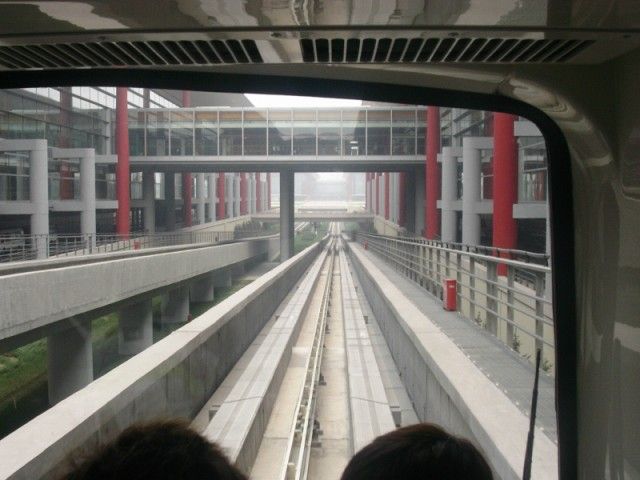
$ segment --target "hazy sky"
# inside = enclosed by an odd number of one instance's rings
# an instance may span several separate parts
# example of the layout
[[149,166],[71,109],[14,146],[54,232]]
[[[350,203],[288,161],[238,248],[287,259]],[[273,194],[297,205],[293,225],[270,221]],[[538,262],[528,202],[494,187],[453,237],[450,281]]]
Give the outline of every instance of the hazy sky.
[[320,107],[330,107],[359,106],[362,104],[361,100],[338,99],[328,98],[279,95],[251,94],[245,94],[248,100],[256,107],[266,108],[277,107],[307,107],[311,108]]

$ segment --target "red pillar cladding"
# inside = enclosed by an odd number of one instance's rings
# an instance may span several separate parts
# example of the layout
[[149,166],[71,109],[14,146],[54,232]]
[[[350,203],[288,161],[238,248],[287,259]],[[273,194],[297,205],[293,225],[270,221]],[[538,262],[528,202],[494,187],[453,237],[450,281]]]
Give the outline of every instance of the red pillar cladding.
[[440,150],[440,116],[439,107],[428,106],[427,109],[427,133],[426,144],[425,187],[425,237],[428,239],[437,239],[440,234],[440,224],[437,207],[437,202],[440,196],[441,175],[437,160],[437,156]]
[[124,236],[128,236],[130,232],[130,180],[129,157],[128,107],[127,97],[128,91],[126,87],[118,87],[116,90],[116,152],[117,156],[116,175],[116,190],[118,205],[116,213],[116,233]]
[[247,173],[240,173],[240,215],[246,215],[248,210],[247,209],[248,205],[247,186]]
[[256,179],[256,196],[255,200],[256,204],[256,212],[260,212],[261,210],[262,197],[261,184],[261,175],[258,171],[255,175]]
[[399,213],[398,224],[404,227],[406,224],[406,205],[405,192],[406,172],[400,172],[399,177],[398,201],[399,203]]
[[225,176],[224,172],[218,173],[216,192],[217,196],[217,211],[216,220],[218,220],[226,218],[226,212],[225,189]]
[[[493,171],[493,246],[499,248],[512,249],[517,247],[517,225],[513,215],[513,206],[517,199],[517,152],[514,128],[515,115],[501,113],[494,113],[493,118],[494,146]],[[506,275],[507,271],[506,265],[498,265],[498,275]]]
[[271,209],[271,178],[270,173],[267,173],[267,209]]
[[[183,185],[183,226],[188,227],[192,226],[192,176],[190,172],[182,173]],[[187,108],[191,106],[191,91],[182,91],[182,103],[184,108]]]

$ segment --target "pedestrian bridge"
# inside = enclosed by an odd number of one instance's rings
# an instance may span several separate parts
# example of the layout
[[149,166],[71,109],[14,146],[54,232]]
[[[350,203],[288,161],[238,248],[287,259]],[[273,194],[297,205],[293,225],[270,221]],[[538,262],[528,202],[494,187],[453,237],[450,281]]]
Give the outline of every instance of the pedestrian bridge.
[[[426,109],[411,107],[372,107],[297,109],[270,108],[199,108],[129,110],[130,164],[136,167],[153,166],[154,170],[211,172],[216,171],[278,171],[288,168],[298,171],[400,171],[424,164]],[[98,156],[97,162],[109,161],[109,156]]]

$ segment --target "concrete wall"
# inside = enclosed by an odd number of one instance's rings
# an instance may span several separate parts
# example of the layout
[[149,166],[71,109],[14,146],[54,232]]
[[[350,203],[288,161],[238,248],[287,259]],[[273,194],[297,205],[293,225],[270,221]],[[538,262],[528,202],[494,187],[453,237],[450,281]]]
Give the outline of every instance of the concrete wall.
[[320,247],[317,243],[275,268],[217,305],[199,317],[66,399],[0,441],[0,478],[21,479],[49,478],[71,455],[76,456],[110,439],[133,422],[168,416],[193,417],[219,385],[318,253]]
[[[420,420],[436,423],[455,433],[471,438],[484,452],[498,479],[519,479],[522,471],[529,419],[506,396],[497,386],[493,384],[449,338],[394,285],[385,276],[363,253],[359,245],[350,242],[349,247],[355,271],[379,323],[417,414]],[[532,478],[557,479],[557,447],[537,428],[535,438]]]
[[3,340],[20,335],[64,319],[81,314],[190,279],[214,270],[240,263],[259,256],[265,257],[278,243],[278,238],[274,237],[186,250],[65,267],[0,276],[0,311],[4,312],[0,324],[0,349]]

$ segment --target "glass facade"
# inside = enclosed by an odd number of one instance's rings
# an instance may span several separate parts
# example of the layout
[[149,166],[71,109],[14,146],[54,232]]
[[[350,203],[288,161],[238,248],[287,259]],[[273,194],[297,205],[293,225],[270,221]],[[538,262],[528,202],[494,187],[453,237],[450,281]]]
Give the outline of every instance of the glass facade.
[[30,200],[30,161],[28,152],[6,152],[0,152],[0,201],[26,201]]
[[519,183],[518,190],[519,202],[544,202],[547,198],[547,168],[546,147],[543,137],[517,137],[518,147],[519,173]]

